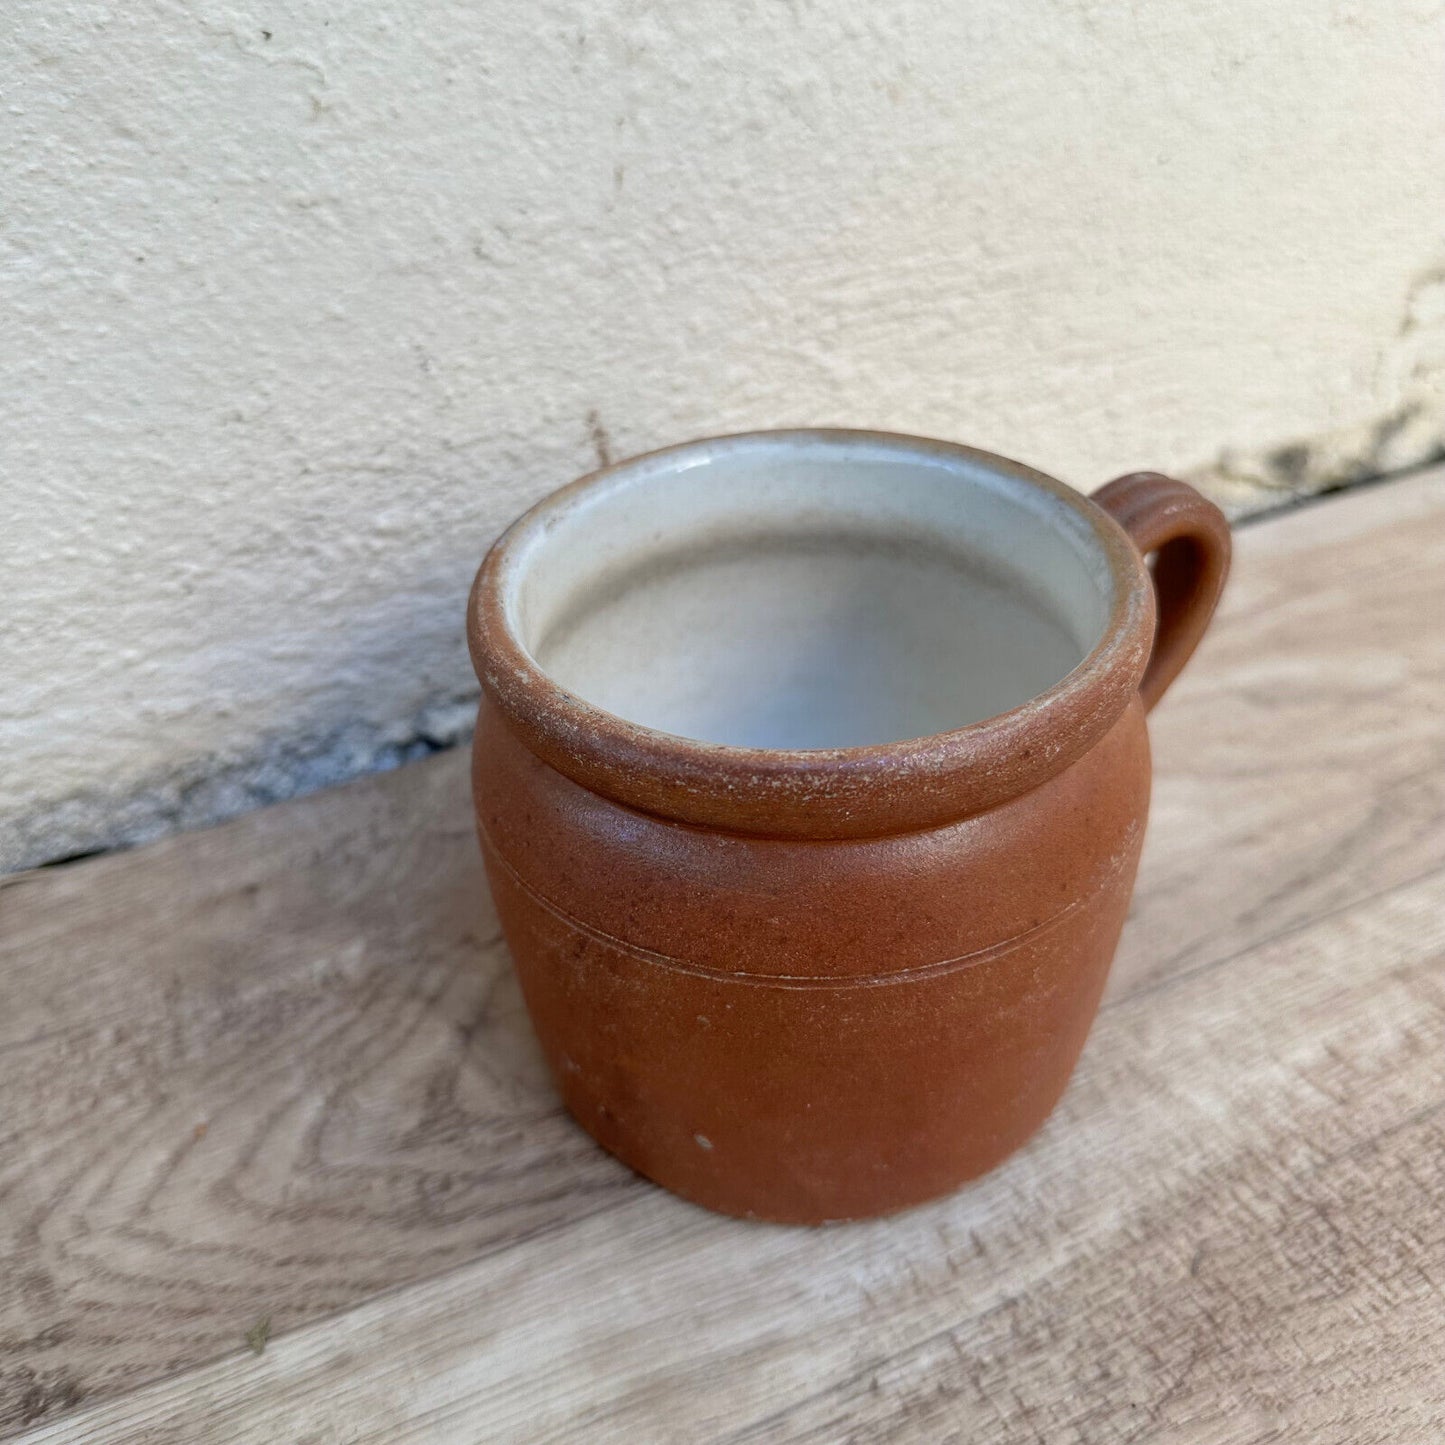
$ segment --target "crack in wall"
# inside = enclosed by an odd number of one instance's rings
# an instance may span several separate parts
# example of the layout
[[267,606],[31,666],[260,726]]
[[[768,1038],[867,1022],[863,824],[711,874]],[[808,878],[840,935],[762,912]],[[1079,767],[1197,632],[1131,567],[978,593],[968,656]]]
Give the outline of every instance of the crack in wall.
[[319,739],[269,738],[240,759],[203,755],[114,790],[89,789],[47,804],[0,827],[0,873],[64,862],[147,843],[176,832],[217,824],[263,806],[304,795],[372,773],[386,771],[470,740],[479,693],[475,689],[432,702],[405,723],[385,727],[351,726]]
[[1257,450],[1226,448],[1210,463],[1185,474],[1236,518],[1304,497],[1335,491],[1445,459],[1445,258],[1418,272],[1407,291],[1397,332],[1383,350],[1376,386],[1387,407],[1376,417],[1309,438]]

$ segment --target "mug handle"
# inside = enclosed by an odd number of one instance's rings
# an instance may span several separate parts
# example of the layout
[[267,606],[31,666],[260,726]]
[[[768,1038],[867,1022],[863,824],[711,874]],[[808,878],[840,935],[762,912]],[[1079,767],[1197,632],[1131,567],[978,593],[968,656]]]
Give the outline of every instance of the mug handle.
[[1221,510],[1190,485],[1157,473],[1139,472],[1119,477],[1094,492],[1091,497],[1123,527],[1142,555],[1154,554],[1151,566],[1158,605],[1158,620],[1152,653],[1139,689],[1146,710],[1152,709],[1184,667],[1206,631],[1222,591],[1230,563],[1231,543],[1229,524]]

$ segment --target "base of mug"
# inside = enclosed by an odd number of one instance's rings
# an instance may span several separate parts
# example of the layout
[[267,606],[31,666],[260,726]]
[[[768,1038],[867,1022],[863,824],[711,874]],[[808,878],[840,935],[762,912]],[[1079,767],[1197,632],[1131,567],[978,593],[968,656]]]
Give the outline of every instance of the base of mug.
[[841,1190],[833,1196],[790,1205],[780,1203],[777,1191],[715,1181],[704,1184],[678,1177],[672,1170],[643,1163],[624,1145],[588,1125],[584,1109],[574,1105],[562,1080],[556,1081],[571,1119],[597,1144],[641,1178],[689,1204],[723,1216],[759,1223],[799,1227],[829,1227],[895,1216],[946,1199],[995,1171],[1031,1142],[1051,1116],[1069,1083],[1068,1077],[1041,1113],[1001,1146],[995,1156],[974,1159],[970,1168],[941,1180],[910,1180],[910,1187],[889,1191],[876,1188],[865,1196],[854,1190]]

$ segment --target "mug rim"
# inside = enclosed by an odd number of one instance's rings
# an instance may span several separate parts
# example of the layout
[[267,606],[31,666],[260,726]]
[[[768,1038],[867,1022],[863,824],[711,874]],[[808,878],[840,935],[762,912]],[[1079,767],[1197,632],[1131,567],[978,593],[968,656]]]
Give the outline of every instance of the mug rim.
[[[1156,627],[1154,591],[1142,557],[1118,521],[1083,493],[1022,463],[962,444],[882,431],[838,428],[791,428],[722,434],[660,448],[593,471],[544,497],[515,520],[490,547],[476,575],[468,603],[467,638],[484,699],[499,709],[534,754],[573,781],[641,811],[691,824],[743,833],[802,838],[878,836],[957,822],[1036,787],[1089,751],[1137,697]],[[513,627],[507,601],[520,545],[583,496],[625,477],[748,443],[850,447],[868,444],[910,455],[969,463],[1049,494],[1083,520],[1106,565],[1113,589],[1102,634],[1078,664],[1048,688],[1008,711],[945,732],[882,743],[823,749],[770,749],[709,742],[653,729],[603,709],[556,683],[532,656]]]

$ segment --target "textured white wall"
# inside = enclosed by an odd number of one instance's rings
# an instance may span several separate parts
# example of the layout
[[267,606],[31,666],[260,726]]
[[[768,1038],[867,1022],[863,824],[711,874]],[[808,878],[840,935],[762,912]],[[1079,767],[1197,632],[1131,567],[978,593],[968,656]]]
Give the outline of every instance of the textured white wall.
[[1100,0],[891,0],[647,5],[639,0],[258,4],[25,1],[6,10],[3,69],[3,623],[0,650],[0,858],[12,865],[205,819],[456,736],[472,689],[460,629],[465,589],[486,543],[518,508],[597,461],[699,433],[792,422],[869,425],[969,439],[1090,486],[1129,466],[1202,466],[1228,448],[1230,472],[1294,484],[1330,452],[1272,452],[1278,443],[1336,432],[1365,452],[1432,445],[1439,323],[1445,156],[1439,4],[1402,0],[1159,0],[1136,6]]

